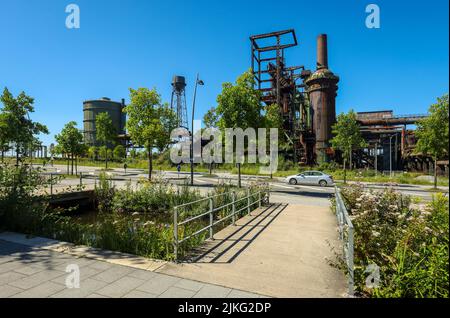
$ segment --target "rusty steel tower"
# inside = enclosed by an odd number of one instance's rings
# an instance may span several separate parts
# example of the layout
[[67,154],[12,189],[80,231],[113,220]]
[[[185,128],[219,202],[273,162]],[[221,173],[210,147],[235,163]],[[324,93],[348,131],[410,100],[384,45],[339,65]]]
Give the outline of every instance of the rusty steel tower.
[[298,45],[297,38],[294,29],[285,30],[251,36],[251,65],[256,82],[257,88],[261,93],[261,101],[267,105],[278,104],[283,120],[283,128],[286,134],[286,138],[292,146],[292,159],[299,164],[311,165],[328,161],[333,155],[330,146],[330,140],[332,136],[331,128],[336,120],[335,100],[339,78],[328,69],[327,42],[327,36],[323,34],[318,36],[317,45],[317,70],[313,73],[302,66],[287,66],[285,59],[285,50]]
[[283,121],[283,127],[288,141],[292,146],[292,151],[290,155],[295,162],[299,162],[305,164],[312,164],[314,159],[312,151],[314,143],[311,128],[311,123],[307,97],[305,94],[303,80],[308,77],[311,73],[302,66],[287,66],[285,59],[285,50],[297,46],[298,44],[296,35],[294,29],[292,29],[256,35],[250,37],[251,45],[251,66],[256,82],[256,88],[262,93],[261,102],[267,105],[278,104]]
[[186,84],[185,77],[181,76],[174,76],[171,84],[173,88],[172,92],[171,103],[171,109],[176,113],[177,119],[177,127],[182,127],[188,129],[188,122],[187,111],[185,91]]

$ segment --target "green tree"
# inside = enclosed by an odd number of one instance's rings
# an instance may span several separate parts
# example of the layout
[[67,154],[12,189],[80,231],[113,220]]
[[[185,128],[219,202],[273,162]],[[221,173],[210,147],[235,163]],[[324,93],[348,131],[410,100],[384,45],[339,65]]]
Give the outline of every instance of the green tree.
[[[101,142],[103,147],[109,148],[111,144],[113,144],[117,136],[117,132],[114,126],[111,118],[107,112],[102,112],[97,115],[95,124],[96,128],[96,139]],[[108,151],[105,151],[105,169],[109,168],[108,167]]]
[[34,113],[34,99],[22,92],[15,98],[9,91],[6,87],[0,97],[0,100],[3,104],[1,121],[6,128],[3,132],[3,142],[15,144],[16,158],[16,165],[19,165],[20,156],[24,154],[28,148],[30,144],[34,142],[37,138],[35,136],[42,133],[46,134],[50,133],[45,125],[33,121],[30,117],[30,113]]
[[[260,102],[261,93],[254,88],[255,84],[255,80],[251,70],[249,70],[238,77],[234,85],[228,82],[222,84],[222,91],[217,98],[217,106],[215,110],[215,114],[211,111],[211,115],[213,114],[218,118],[217,125],[222,131],[226,128],[240,128],[244,130],[250,127],[255,129],[261,127],[262,117],[261,113],[263,109]],[[239,187],[241,183],[240,162],[238,162],[238,176]],[[248,140],[247,142],[253,142]]]
[[0,144],[1,160],[2,164],[4,162],[4,158],[5,152],[6,152],[10,149],[9,145],[8,134],[8,124],[6,119],[7,117],[4,113],[0,113]]
[[162,104],[161,98],[155,89],[150,90],[146,88],[139,88],[136,90],[130,88],[130,103],[124,109],[128,116],[126,127],[129,134],[134,145],[138,146],[142,146],[146,148],[148,159],[148,174],[149,180],[151,180],[153,167],[153,149],[157,148],[161,151],[170,144],[170,134],[172,129],[176,127],[176,117],[174,113],[169,107],[167,103]]
[[97,148],[99,147],[92,146],[90,147],[89,147],[87,152],[88,156],[91,160],[95,161],[98,156],[99,149]]
[[122,145],[118,145],[114,148],[113,153],[113,155],[114,159],[120,161],[126,158],[126,150],[124,146]]
[[417,124],[417,129],[415,134],[418,140],[417,143],[416,151],[432,157],[434,161],[434,187],[437,188],[437,161],[442,158],[448,157],[449,151],[449,95],[447,94],[438,99],[437,103],[430,106],[429,111],[429,116],[421,120]]
[[347,159],[351,160],[353,150],[359,149],[365,147],[366,143],[363,138],[360,131],[360,127],[356,117],[356,113],[351,109],[347,114],[342,113],[338,115],[336,124],[332,126],[332,131],[334,136],[331,141],[333,149],[342,151],[344,162],[344,182],[346,182],[346,161]]
[[67,159],[71,161],[71,174],[74,175],[74,164],[75,160],[78,156],[82,155],[85,150],[85,146],[83,142],[83,135],[81,131],[77,128],[77,124],[75,121],[71,121],[65,125],[59,134],[55,135],[55,139],[57,142],[59,151],[67,155]]
[[222,92],[218,95],[216,111],[218,118],[218,125],[221,129],[230,128],[241,128],[244,130],[249,127],[255,128],[260,127],[262,107],[260,103],[260,92],[254,88],[255,80],[251,70],[249,70],[237,78],[235,85],[228,82],[222,84]]
[[206,128],[208,128],[217,127],[219,119],[219,116],[215,108],[213,107],[207,111],[203,118],[203,122],[204,122]]

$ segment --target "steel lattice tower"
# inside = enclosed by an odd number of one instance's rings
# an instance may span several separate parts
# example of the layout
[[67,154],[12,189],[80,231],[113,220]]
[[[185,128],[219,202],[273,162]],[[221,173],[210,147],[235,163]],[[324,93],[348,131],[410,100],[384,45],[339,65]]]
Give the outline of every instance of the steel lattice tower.
[[171,84],[173,88],[172,92],[171,103],[171,109],[176,113],[177,119],[177,123],[178,127],[182,127],[188,129],[188,122],[187,111],[185,91],[186,84],[185,77],[181,76],[174,76]]

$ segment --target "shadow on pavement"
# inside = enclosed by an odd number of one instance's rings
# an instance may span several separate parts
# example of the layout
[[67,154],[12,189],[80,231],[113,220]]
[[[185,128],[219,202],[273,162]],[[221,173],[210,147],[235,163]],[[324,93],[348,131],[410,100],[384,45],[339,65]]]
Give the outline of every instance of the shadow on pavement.
[[[242,225],[237,225],[235,230],[217,243],[214,241],[206,241],[203,246],[200,247],[195,250],[186,258],[185,262],[190,263],[231,263],[244,251],[248,248],[253,241],[271,224],[288,205],[289,204],[281,204],[272,204]],[[228,254],[225,260],[219,260],[227,254]]]

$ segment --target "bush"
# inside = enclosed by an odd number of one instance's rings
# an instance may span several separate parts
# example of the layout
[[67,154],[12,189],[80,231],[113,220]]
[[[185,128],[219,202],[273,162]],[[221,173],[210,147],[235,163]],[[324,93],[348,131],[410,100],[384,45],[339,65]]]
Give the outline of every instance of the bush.
[[[413,207],[411,203],[411,198],[389,188],[381,192],[369,191],[360,185],[342,188],[342,194],[347,207],[355,229],[354,242],[355,282],[356,289],[361,295],[371,297],[448,297],[449,293],[448,272],[449,204],[448,199],[439,194],[423,211]],[[375,263],[380,269],[381,281],[379,287],[372,289],[367,287],[365,283],[366,276],[364,272],[368,265]]]

